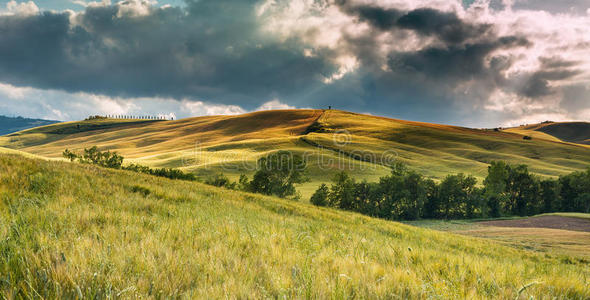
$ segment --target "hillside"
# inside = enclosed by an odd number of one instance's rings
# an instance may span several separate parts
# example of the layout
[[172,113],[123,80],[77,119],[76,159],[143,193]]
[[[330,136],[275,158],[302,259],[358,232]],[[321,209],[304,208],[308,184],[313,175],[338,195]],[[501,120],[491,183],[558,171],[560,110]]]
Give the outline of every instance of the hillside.
[[59,122],[57,121],[38,119],[34,119],[19,117],[14,117],[0,116],[0,136],[20,131],[31,128],[52,124]]
[[447,299],[468,298],[558,298],[589,299],[587,262],[548,253],[543,254],[511,248],[492,241],[429,230],[345,212],[315,207],[302,203],[221,189],[193,182],[177,181],[122,171],[104,169],[88,165],[30,159],[15,155],[0,154],[0,275],[0,295],[4,298],[223,298],[433,298]]
[[545,123],[533,124],[507,129],[504,131],[518,133],[525,135],[559,141],[590,145],[590,123],[584,122],[543,122]]
[[301,186],[300,191],[306,197],[322,182],[329,181],[337,170],[349,170],[358,179],[376,180],[389,172],[388,165],[395,160],[404,161],[411,168],[432,178],[439,179],[451,173],[462,172],[473,175],[482,180],[487,173],[488,163],[493,160],[504,160],[515,164],[526,163],[533,172],[545,176],[555,176],[586,168],[590,162],[590,152],[586,146],[542,139],[524,140],[520,134],[390,119],[335,110],[284,110],[258,112],[234,116],[214,116],[191,118],[173,121],[117,120],[99,120],[63,123],[27,130],[0,138],[0,146],[58,159],[65,148],[76,151],[96,145],[103,149],[116,150],[132,161],[155,167],[174,167],[194,172],[200,176],[209,176],[218,172],[223,172],[236,180],[240,173],[252,174],[256,159],[275,150],[287,150],[306,155],[311,181]]

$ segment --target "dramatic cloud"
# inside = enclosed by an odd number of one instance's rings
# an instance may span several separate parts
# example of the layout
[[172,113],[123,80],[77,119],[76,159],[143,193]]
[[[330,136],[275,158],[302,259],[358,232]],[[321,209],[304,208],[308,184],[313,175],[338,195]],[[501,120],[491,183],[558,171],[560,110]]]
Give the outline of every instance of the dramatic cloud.
[[261,35],[256,30],[256,19],[248,13],[253,11],[253,4],[246,1],[232,2],[222,0],[210,1],[188,1],[186,9],[153,7],[149,1],[128,0],[110,6],[107,2],[89,4],[83,12],[45,12],[32,16],[4,16],[0,20],[0,81],[16,85],[30,85],[41,88],[60,89],[71,92],[88,92],[116,96],[161,96],[178,98],[197,97],[218,101],[238,103],[254,107],[264,98],[272,98],[275,93],[291,93],[308,87],[321,79],[319,74],[332,72],[332,67],[318,57],[301,56],[302,48],[296,44],[282,43]]
[[[588,118],[590,89],[590,59],[588,55],[590,18],[588,1],[568,0],[564,2],[515,0],[411,0],[368,1],[321,0],[185,0],[181,6],[171,6],[154,0],[96,1],[75,1],[79,11],[64,10],[40,11],[35,2],[11,0],[0,13],[0,113],[19,111],[24,114],[65,119],[76,118],[94,109],[105,112],[173,113],[178,116],[213,114],[232,114],[255,110],[300,107],[334,107],[409,119],[477,126],[491,126],[546,118],[563,119]],[[39,108],[26,110],[25,102],[39,104]],[[29,99],[33,94],[42,98]]]

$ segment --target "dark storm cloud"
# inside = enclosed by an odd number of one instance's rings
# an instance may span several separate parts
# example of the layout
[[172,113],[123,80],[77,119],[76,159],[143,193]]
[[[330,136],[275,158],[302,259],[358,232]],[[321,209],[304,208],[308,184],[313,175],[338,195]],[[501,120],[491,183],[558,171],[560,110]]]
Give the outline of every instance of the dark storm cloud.
[[45,12],[39,15],[27,16],[0,16],[0,81],[15,85],[64,90],[73,92],[80,91],[110,95],[137,96],[201,97],[213,101],[237,103],[247,106],[258,105],[262,99],[267,100],[273,93],[288,94],[319,83],[323,74],[333,72],[335,67],[320,57],[303,57],[301,45],[291,42],[280,42],[259,34],[252,1],[189,1],[186,8],[150,8],[149,15],[137,15],[123,9],[121,5],[89,7],[72,22],[70,13]]
[[[396,51],[390,52],[387,57],[388,72],[381,72],[380,76],[385,80],[403,82],[405,86],[428,86],[432,93],[431,97],[422,96],[429,105],[452,98],[451,93],[458,86],[470,81],[476,87],[470,96],[472,101],[485,100],[495,89],[504,87],[508,81],[503,72],[513,64],[513,59],[503,55],[494,55],[495,51],[529,47],[533,44],[524,36],[498,36],[491,24],[474,24],[461,20],[455,13],[426,8],[404,11],[367,5],[352,5],[347,2],[339,2],[341,10],[346,13],[357,17],[359,21],[371,25],[376,32],[388,32],[395,35],[411,32],[426,38],[434,37],[439,41],[416,50],[402,52]],[[374,57],[378,57],[379,41],[373,35],[373,40],[369,37],[363,37],[363,42],[357,38],[349,40],[349,48],[357,54],[366,65],[370,65]],[[434,94],[450,93],[444,100]]]
[[489,54],[498,49],[529,45],[526,39],[514,37],[504,37],[493,41],[462,45],[463,46],[451,46],[442,48],[436,47],[432,47],[414,52],[392,53],[389,59],[390,68],[395,71],[406,73],[419,73],[429,77],[438,78],[442,80],[454,80],[461,81],[473,79],[474,77],[487,76],[490,72],[503,70],[510,66],[507,61],[503,61],[503,65],[498,64],[501,57],[497,57],[488,67],[484,60]]
[[556,69],[558,70],[541,70],[534,73],[529,78],[519,92],[524,95],[530,98],[535,98],[550,95],[556,91],[548,85],[552,81],[556,81],[568,79],[573,77],[581,73],[580,71],[576,70]]
[[570,79],[582,73],[582,71],[576,68],[580,63],[576,61],[568,60],[556,56],[552,57],[539,57],[540,69],[528,75],[524,83],[517,91],[520,94],[530,98],[534,98],[546,96],[554,94],[556,92],[556,88],[551,86],[551,82]]
[[435,9],[427,8],[422,8],[409,11],[405,11],[389,8],[385,8],[367,5],[352,5],[347,2],[340,2],[341,8],[346,12],[350,14],[355,15],[362,21],[364,21],[381,30],[404,29],[411,30],[419,34],[426,36],[435,36],[447,43],[458,44],[472,38],[479,37],[487,33],[492,26],[488,24],[472,24],[464,22],[454,13],[440,11]]
[[445,42],[454,44],[461,43],[469,39],[480,36],[486,33],[491,26],[487,24],[477,25],[466,23],[462,21],[453,13],[447,13],[438,11],[434,9],[425,8],[411,11],[400,18],[397,22],[400,28],[414,30],[423,35],[435,35]]

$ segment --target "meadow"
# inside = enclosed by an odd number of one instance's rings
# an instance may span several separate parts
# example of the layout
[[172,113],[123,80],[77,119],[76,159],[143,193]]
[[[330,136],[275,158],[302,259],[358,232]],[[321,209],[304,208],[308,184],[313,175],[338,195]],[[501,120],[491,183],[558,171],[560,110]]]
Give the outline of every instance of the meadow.
[[586,299],[590,297],[590,270],[586,262],[551,253],[541,254],[505,246],[494,241],[431,230],[330,209],[313,207],[309,204],[222,189],[201,184],[79,164],[28,158],[14,154],[0,154],[0,294],[5,298],[193,298],[416,298],[553,298]]
[[473,175],[481,182],[486,175],[488,164],[494,160],[501,160],[511,164],[527,164],[532,172],[540,176],[552,178],[585,169],[590,162],[590,153],[587,146],[565,142],[555,138],[536,138],[523,141],[523,132],[498,131],[398,120],[334,110],[281,110],[258,112],[234,116],[210,116],[167,121],[125,120],[111,119],[61,123],[32,129],[0,137],[0,146],[58,160],[65,148],[78,152],[96,145],[101,150],[118,151],[130,163],[137,163],[157,168],[170,167],[194,173],[203,180],[221,172],[233,180],[237,180],[240,174],[253,175],[257,159],[277,150],[287,150],[308,157],[308,174],[311,180],[297,188],[304,199],[308,199],[320,183],[329,181],[336,173],[343,170],[354,174],[357,180],[375,181],[389,173],[388,165],[395,161],[401,161],[411,169],[437,181],[449,174],[463,173]]

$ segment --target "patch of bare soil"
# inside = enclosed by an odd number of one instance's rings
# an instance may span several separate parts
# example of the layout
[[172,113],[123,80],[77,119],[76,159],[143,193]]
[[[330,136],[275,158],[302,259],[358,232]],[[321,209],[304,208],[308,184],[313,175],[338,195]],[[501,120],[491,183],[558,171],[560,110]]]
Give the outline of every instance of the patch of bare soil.
[[486,226],[507,227],[530,228],[547,228],[567,230],[575,231],[590,232],[590,220],[580,218],[557,216],[537,216],[539,217],[534,217],[522,219],[508,220],[499,220],[478,222],[477,224]]

